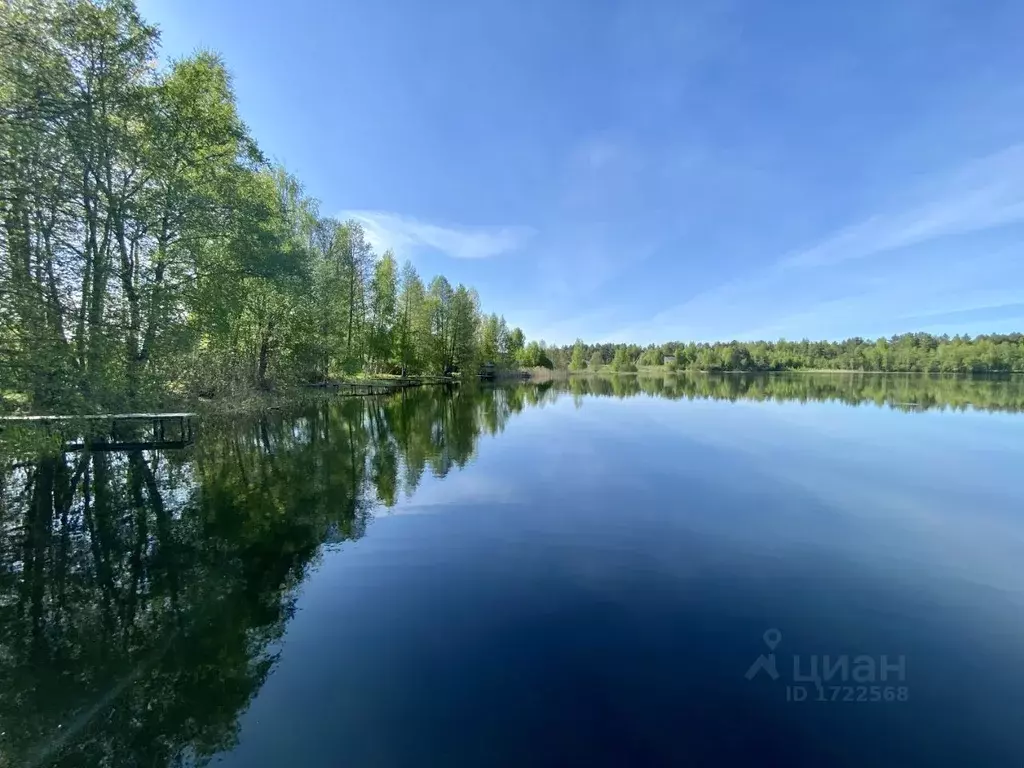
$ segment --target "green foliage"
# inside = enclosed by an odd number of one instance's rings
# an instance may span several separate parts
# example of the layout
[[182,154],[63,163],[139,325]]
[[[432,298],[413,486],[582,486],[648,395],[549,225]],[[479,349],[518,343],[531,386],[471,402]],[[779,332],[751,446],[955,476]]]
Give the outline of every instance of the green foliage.
[[662,365],[664,356],[661,350],[656,347],[650,347],[641,354],[639,364],[643,366],[653,366]]
[[562,348],[558,347],[545,347],[545,351],[552,363],[553,369],[563,371],[568,370],[570,363],[570,358]]
[[[935,336],[924,333],[911,333],[871,341],[857,338],[836,342],[823,341],[733,342],[703,343],[674,343],[642,350],[635,345],[585,344],[578,340],[571,350],[573,361],[581,361],[589,356],[592,362],[599,356],[604,360],[615,360],[623,350],[626,363],[639,355],[641,366],[661,365],[665,355],[675,355],[675,360],[668,365],[669,370],[730,371],[842,370],[873,372],[980,373],[1024,373],[1024,335],[1017,333],[1001,335],[961,336]],[[562,354],[570,354],[570,347],[561,347]],[[570,370],[583,370],[577,367],[570,363]]]
[[392,252],[387,251],[375,265],[369,288],[370,304],[368,336],[368,354],[371,370],[391,368],[398,350],[395,335],[398,324],[398,268]]
[[511,330],[508,334],[508,339],[506,345],[506,358],[511,361],[516,361],[524,348],[525,342],[525,338],[523,332],[520,328],[516,327]]
[[563,382],[555,381],[552,388],[578,395],[601,395],[628,397],[644,393],[668,399],[691,399],[740,400],[787,402],[829,401],[852,405],[871,405],[915,413],[936,409],[974,409],[1017,413],[1024,410],[1024,383],[1019,378],[1004,375],[946,376],[935,374],[894,374],[851,372],[811,373],[763,373],[753,372],[714,374],[684,372],[670,375],[642,373],[636,376],[595,376],[571,377]]
[[580,371],[584,370],[586,366],[585,357],[585,350],[583,342],[577,339],[572,349],[569,365],[569,370],[574,371]]
[[401,373],[420,369],[429,333],[429,325],[425,313],[425,288],[413,265],[407,261],[402,268],[399,302],[398,330],[396,338]]
[[537,341],[531,341],[526,347],[519,352],[517,360],[520,366],[526,368],[531,368],[542,367],[550,369],[554,369],[554,364],[548,356],[546,352]]
[[410,264],[400,270],[393,254],[375,255],[360,224],[323,217],[298,180],[266,162],[238,114],[230,77],[218,55],[202,51],[162,69],[156,67],[159,33],[143,21],[130,0],[8,0],[0,6],[0,264],[0,388],[7,403],[27,403],[29,408],[99,408],[316,382],[363,372],[474,372],[482,357],[511,367],[526,344],[521,330],[481,318],[476,292],[438,276],[426,290]]
[[496,364],[502,360],[502,339],[504,320],[499,318],[495,313],[483,318],[481,327],[480,355],[483,362]]
[[632,362],[628,356],[627,351],[625,346],[621,346],[616,349],[612,362],[610,366],[612,371],[619,373],[628,372],[636,372],[637,368]]
[[23,409],[97,409],[162,403],[202,395],[226,396],[241,390],[287,387],[369,373],[476,373],[483,362],[506,369],[529,364],[581,370],[610,364],[617,373],[662,364],[665,355],[676,354],[672,368],[708,371],[855,370],[959,373],[1024,372],[1024,338],[1019,334],[948,338],[915,333],[879,340],[677,343],[643,348],[635,344],[527,345],[522,329],[509,327],[503,317],[482,314],[476,292],[437,276],[426,286],[409,263],[400,269],[392,253],[375,254],[360,223],[324,217],[295,177],[267,164],[238,113],[230,76],[219,56],[201,51],[162,69],[156,66],[159,36],[128,0],[7,0],[0,5],[0,365],[0,388],[5,406]]

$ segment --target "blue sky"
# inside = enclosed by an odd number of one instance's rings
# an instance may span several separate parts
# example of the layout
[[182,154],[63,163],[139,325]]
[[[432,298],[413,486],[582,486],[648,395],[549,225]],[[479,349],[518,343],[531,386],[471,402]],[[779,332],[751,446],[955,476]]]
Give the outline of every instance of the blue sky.
[[484,306],[547,342],[620,341],[872,337],[913,330],[963,334],[1024,329],[1024,2],[906,0],[881,2],[658,2],[544,1],[296,0],[140,0],[144,16],[162,27],[165,55],[180,56],[202,46],[221,52],[233,74],[241,112],[265,151],[299,177],[328,213],[358,218],[376,243],[412,260],[427,279],[436,272],[478,288]]

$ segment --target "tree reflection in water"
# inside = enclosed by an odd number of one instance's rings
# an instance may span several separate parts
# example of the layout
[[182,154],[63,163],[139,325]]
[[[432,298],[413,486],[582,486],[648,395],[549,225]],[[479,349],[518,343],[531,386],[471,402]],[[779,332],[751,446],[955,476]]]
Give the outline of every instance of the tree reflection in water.
[[237,738],[238,719],[275,665],[281,637],[294,610],[297,589],[324,546],[362,537],[376,505],[393,505],[401,494],[412,494],[426,471],[440,477],[472,460],[479,435],[500,432],[512,414],[566,395],[580,402],[589,395],[776,400],[834,400],[852,404],[873,403],[911,411],[950,406],[1019,412],[1024,405],[1020,381],[832,374],[827,376],[657,376],[580,377],[534,386],[406,390],[391,397],[338,399],[292,412],[231,419],[204,418],[198,441],[184,450],[29,451],[9,448],[0,456],[0,687],[0,765],[175,765],[195,763],[231,746]]
[[471,460],[479,434],[500,431],[511,414],[544,396],[537,388],[464,390],[410,390],[389,398],[353,398],[324,403],[297,413],[227,420],[205,419],[196,445],[180,451],[83,451],[29,456],[10,451],[0,459],[0,688],[0,763],[18,765],[169,765],[193,762],[231,746],[236,738],[238,717],[261,686],[276,659],[276,646],[293,611],[296,590],[324,544],[362,537],[375,504],[393,505],[401,491],[411,494],[426,470],[439,477]]

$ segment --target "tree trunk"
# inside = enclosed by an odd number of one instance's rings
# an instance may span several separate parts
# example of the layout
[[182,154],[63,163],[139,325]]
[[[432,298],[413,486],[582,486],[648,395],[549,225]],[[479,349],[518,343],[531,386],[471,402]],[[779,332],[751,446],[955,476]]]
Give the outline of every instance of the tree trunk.
[[257,379],[257,383],[260,389],[269,390],[269,383],[267,379],[267,373],[269,365],[269,361],[274,324],[272,320],[268,322],[265,332],[262,336],[258,362]]

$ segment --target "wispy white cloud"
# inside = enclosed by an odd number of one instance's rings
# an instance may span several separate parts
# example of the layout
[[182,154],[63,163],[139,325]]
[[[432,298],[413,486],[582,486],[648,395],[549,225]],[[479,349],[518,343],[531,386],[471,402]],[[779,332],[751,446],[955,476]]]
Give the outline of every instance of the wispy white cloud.
[[625,157],[625,151],[622,146],[606,137],[598,137],[594,136],[586,139],[573,149],[570,158],[570,164],[589,171],[602,171]]
[[1024,221],[1024,145],[1018,144],[966,165],[943,177],[930,180],[922,192],[915,195],[918,200],[902,210],[874,215],[863,221],[848,227],[812,246],[795,252],[781,261],[781,267],[806,267],[827,265],[881,254],[951,236],[977,232]]
[[900,196],[898,202],[811,245],[791,251],[767,265],[695,293],[685,301],[610,334],[609,341],[693,339],[698,340],[873,335],[921,329],[932,318],[941,318],[944,331],[966,330],[966,320],[976,315],[1002,327],[1011,323],[1009,317],[1024,299],[1019,280],[1024,263],[1024,247],[1005,237],[977,239],[979,235],[998,228],[1024,224],[1024,144],[1019,144],[926,179],[922,184]]
[[569,151],[559,177],[559,202],[560,214],[587,221],[621,220],[623,214],[641,205],[644,192],[643,184],[652,153],[627,137],[609,132],[603,132],[582,137]]
[[437,251],[457,259],[485,259],[516,251],[535,233],[532,228],[520,226],[481,226],[441,225],[390,212],[369,210],[351,210],[340,213],[340,218],[356,220],[364,227],[368,241],[378,250],[392,249],[396,254],[406,256],[426,250]]

